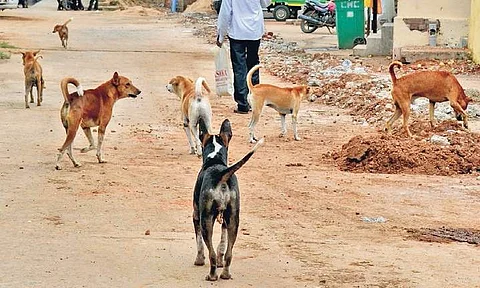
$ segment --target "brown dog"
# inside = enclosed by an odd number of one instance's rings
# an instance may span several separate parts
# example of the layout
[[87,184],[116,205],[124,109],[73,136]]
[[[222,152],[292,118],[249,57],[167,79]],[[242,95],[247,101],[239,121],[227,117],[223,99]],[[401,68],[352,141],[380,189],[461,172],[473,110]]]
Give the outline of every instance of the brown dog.
[[62,45],[65,49],[67,49],[68,33],[68,28],[66,25],[74,19],[72,18],[70,18],[63,24],[62,25],[58,24],[54,26],[52,33],[58,32],[59,37],[61,41]]
[[36,56],[41,51],[39,50],[33,51],[22,52],[22,59],[24,67],[25,85],[25,108],[30,108],[28,102],[28,97],[30,94],[30,103],[34,103],[33,92],[33,86],[35,86],[37,91],[37,106],[41,106],[41,102],[43,101],[43,96],[44,82],[42,74],[42,68],[37,59],[43,56]]
[[[84,148],[80,151],[84,153],[97,148],[96,155],[99,163],[105,163],[102,154],[102,145],[106,128],[112,116],[113,108],[116,101],[127,97],[135,98],[142,92],[134,86],[128,78],[119,75],[115,72],[112,79],[102,84],[96,88],[83,91],[79,82],[75,79],[70,77],[64,78],[61,82],[61,89],[65,100],[61,110],[61,119],[67,134],[65,142],[59,150],[60,152],[57,157],[56,166],[57,171],[61,169],[59,163],[65,151],[73,163],[75,167],[81,167],[80,163],[73,158],[72,149],[72,144],[77,132],[79,126],[81,126],[89,142],[89,147]],[[93,137],[90,128],[98,126],[98,146],[95,148]],[[74,84],[77,88],[77,92],[71,93],[68,92],[68,84]]]
[[410,105],[413,100],[419,97],[425,97],[430,100],[429,109],[430,122],[433,128],[435,124],[434,115],[434,109],[435,103],[440,102],[449,101],[455,113],[457,120],[463,120],[464,127],[468,129],[467,118],[467,114],[465,111],[471,99],[465,95],[464,91],[454,75],[446,71],[421,71],[410,74],[397,79],[394,72],[394,68],[403,66],[401,62],[395,61],[389,65],[389,72],[393,83],[392,94],[395,106],[395,111],[393,116],[386,122],[386,129],[389,133],[392,128],[392,124],[403,114],[403,128],[409,137],[413,137],[408,127],[408,121],[410,114]]
[[[180,98],[181,104],[181,110],[184,128],[190,147],[190,154],[197,154],[197,156],[201,157],[202,153],[201,143],[199,137],[198,127],[200,119],[202,119],[208,130],[211,131],[211,125],[212,113],[210,104],[208,98],[203,95],[202,86],[208,93],[212,93],[205,79],[202,77],[197,78],[196,82],[186,77],[180,76],[176,76],[170,80],[166,87],[168,91],[175,94]],[[194,139],[191,138],[193,133]]]
[[301,140],[297,131],[297,117],[302,99],[307,98],[310,93],[310,89],[307,85],[283,88],[268,84],[258,84],[254,86],[251,79],[254,72],[259,69],[262,65],[256,65],[247,73],[247,85],[250,91],[248,96],[248,100],[252,108],[252,117],[249,124],[250,136],[250,142],[254,144],[257,140],[254,134],[254,128],[258,121],[264,106],[268,106],[276,110],[280,114],[281,118],[282,129],[280,137],[285,137],[287,130],[285,120],[286,114],[292,114],[292,123],[295,140]]

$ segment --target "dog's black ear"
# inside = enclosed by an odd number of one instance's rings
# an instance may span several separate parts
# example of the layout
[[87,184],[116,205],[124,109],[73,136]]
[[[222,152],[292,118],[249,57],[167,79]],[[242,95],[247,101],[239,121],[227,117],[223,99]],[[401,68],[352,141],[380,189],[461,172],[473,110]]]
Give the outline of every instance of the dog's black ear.
[[225,146],[228,147],[228,145],[232,137],[232,133],[231,124],[229,120],[227,119],[225,119],[222,124],[221,127],[220,132],[220,136],[222,139]]
[[199,121],[199,138],[202,144],[202,147],[204,147],[209,137],[210,139],[210,135],[208,129],[208,128],[202,118],[200,118]]
[[112,83],[114,86],[118,86],[120,83],[120,81],[119,76],[117,72],[115,72],[112,79]]

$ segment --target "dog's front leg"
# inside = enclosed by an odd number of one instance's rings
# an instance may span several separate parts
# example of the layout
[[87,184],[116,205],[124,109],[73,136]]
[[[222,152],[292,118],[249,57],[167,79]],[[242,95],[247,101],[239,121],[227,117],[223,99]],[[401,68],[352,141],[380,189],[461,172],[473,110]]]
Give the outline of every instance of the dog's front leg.
[[214,219],[212,215],[204,216],[206,215],[201,215],[201,223],[202,233],[203,239],[206,245],[209,252],[210,268],[210,272],[205,279],[209,281],[215,281],[218,279],[218,275],[216,273],[216,255],[215,250],[212,243],[213,233],[213,227]]
[[103,159],[102,150],[102,146],[106,129],[106,126],[99,126],[98,131],[98,142],[97,151],[96,155],[99,163],[105,163],[107,162]]
[[82,129],[87,138],[89,142],[89,146],[81,149],[81,153],[85,153],[89,151],[93,150],[96,148],[94,142],[93,135],[92,135],[90,127],[86,127]]
[[429,103],[429,113],[430,123],[432,128],[436,126],[435,125],[434,112],[435,105],[436,103],[430,100]]
[[187,139],[189,143],[190,149],[190,154],[194,154],[196,153],[195,149],[195,145],[192,140],[191,134],[191,130],[189,124],[189,120],[185,117],[184,116],[183,125],[187,138]]
[[450,101],[450,104],[452,108],[453,108],[457,115],[459,114],[462,115],[464,128],[468,129],[468,119],[467,121],[468,115],[457,102],[454,102]]
[[280,133],[279,137],[283,137],[285,136],[287,132],[286,123],[286,114],[280,114],[281,118],[281,135]]

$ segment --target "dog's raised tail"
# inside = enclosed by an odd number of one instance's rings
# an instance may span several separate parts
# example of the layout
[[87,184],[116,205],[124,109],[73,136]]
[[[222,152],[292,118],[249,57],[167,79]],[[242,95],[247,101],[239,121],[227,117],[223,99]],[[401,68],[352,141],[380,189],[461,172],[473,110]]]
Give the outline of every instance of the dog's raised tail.
[[256,144],[253,149],[249,152],[241,159],[234,164],[223,171],[223,175],[221,177],[221,181],[219,182],[225,182],[237,171],[245,164],[256,151],[264,142],[264,138],[261,138]]
[[263,67],[262,65],[258,64],[253,67],[252,67],[248,73],[246,79],[247,77],[247,84],[249,91],[252,91],[252,89],[254,86],[252,82],[252,77],[254,73],[254,72]]
[[208,85],[205,79],[206,78],[200,77],[196,79],[195,86],[195,96],[198,97],[202,97],[202,87],[209,93],[211,93],[211,90]]
[[73,17],[69,18],[63,25],[64,26],[71,22],[73,19]]
[[84,92],[82,87],[78,80],[72,77],[67,77],[61,80],[61,88],[62,94],[66,102],[68,102],[68,98],[69,94],[68,89],[68,84],[72,84],[77,87],[77,92],[78,96],[83,96]]
[[389,66],[389,72],[393,83],[394,85],[397,79],[395,73],[394,68],[397,67],[399,68],[403,66],[403,64],[401,62],[397,61],[393,61]]

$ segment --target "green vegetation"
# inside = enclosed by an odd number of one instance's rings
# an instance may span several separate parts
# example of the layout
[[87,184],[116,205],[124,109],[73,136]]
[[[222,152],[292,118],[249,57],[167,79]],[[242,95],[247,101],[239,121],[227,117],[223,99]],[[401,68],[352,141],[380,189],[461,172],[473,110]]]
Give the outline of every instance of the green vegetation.
[[18,48],[6,42],[0,42],[0,48]]
[[0,51],[0,60],[3,59],[10,59],[11,55],[10,53],[7,53]]

